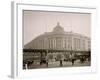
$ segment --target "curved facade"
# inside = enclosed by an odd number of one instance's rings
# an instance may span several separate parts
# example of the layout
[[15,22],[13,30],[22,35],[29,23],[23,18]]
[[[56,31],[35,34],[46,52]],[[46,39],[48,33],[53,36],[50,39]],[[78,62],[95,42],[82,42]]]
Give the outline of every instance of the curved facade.
[[75,33],[71,32],[68,32],[64,31],[63,26],[62,28],[58,22],[57,25],[53,30],[52,32],[47,32],[37,37],[29,43],[23,47],[26,49],[47,49],[62,50],[75,50],[78,51],[76,50],[81,51],[90,51],[91,47],[91,43],[90,38],[87,37],[80,34]]

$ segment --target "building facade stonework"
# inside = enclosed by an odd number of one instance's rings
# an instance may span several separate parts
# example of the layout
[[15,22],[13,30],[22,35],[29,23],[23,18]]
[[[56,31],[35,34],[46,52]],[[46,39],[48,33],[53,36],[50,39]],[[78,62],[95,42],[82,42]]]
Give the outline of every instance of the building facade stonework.
[[63,30],[65,29],[61,27],[59,23],[57,23],[57,25],[53,30],[52,32],[46,32],[43,34],[37,37],[29,43],[24,46],[25,49],[46,49],[61,50],[68,50],[83,51],[90,51],[91,47],[91,42],[90,38],[77,33],[73,33],[71,30],[71,32],[67,32]]
[[[59,23],[58,22],[56,28],[55,26],[52,32],[44,32],[46,33],[39,35],[41,36],[38,36],[33,40],[24,46],[23,53],[23,69],[26,69],[25,65],[27,64],[28,69],[41,68],[54,67],[71,66],[75,65],[76,66],[90,66],[91,54],[91,42],[90,38],[87,37],[77,33],[69,32],[64,31],[64,28],[61,27]],[[81,63],[85,62],[84,63],[84,64]]]

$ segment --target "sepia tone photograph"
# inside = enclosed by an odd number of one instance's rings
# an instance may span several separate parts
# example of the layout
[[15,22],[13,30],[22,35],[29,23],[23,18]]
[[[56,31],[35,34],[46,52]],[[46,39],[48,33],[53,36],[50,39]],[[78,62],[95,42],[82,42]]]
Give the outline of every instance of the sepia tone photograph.
[[24,70],[29,69],[37,69],[50,68],[73,67],[80,67],[91,66],[91,14],[89,13],[85,13],[69,12],[65,12],[47,11],[29,10],[23,10],[23,68]]

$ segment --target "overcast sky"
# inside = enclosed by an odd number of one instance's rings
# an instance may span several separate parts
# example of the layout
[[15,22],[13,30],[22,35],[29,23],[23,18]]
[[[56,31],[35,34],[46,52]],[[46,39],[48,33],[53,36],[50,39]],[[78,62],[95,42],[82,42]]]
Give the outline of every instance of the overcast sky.
[[91,18],[91,15],[89,14],[75,13],[71,13],[55,12],[51,12],[35,11],[24,11],[23,14],[24,24],[23,22],[24,26],[23,24],[24,30],[24,44],[26,44],[32,40],[39,35],[44,33],[45,32],[51,32],[53,29],[57,24],[58,21],[62,27],[63,27],[66,32],[73,31],[75,33],[77,33],[82,34],[88,37],[90,37],[90,31],[91,31],[90,27],[91,21],[90,22]]

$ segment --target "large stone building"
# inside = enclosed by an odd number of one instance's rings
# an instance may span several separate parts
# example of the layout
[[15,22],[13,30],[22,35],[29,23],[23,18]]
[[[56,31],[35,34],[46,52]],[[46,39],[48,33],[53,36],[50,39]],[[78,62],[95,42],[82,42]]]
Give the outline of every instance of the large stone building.
[[63,26],[62,28],[58,22],[57,25],[53,30],[52,32],[46,32],[43,34],[39,36],[38,36],[33,40],[24,46],[25,49],[44,49],[59,50],[67,50],[82,51],[90,51],[91,47],[91,43],[90,38],[83,35],[77,33],[69,32],[64,31]]
[[[47,64],[48,67],[50,67],[50,64],[49,63],[50,61],[52,62],[56,62],[56,63],[56,67],[58,64],[59,67],[59,64],[57,62],[57,61],[70,61],[73,56],[77,55],[76,58],[76,59],[80,59],[82,56],[89,60],[90,60],[90,56],[91,44],[90,38],[87,37],[80,34],[75,33],[71,32],[67,32],[61,27],[59,23],[57,23],[57,25],[53,30],[52,32],[47,32],[39,36],[38,36],[33,40],[24,46],[23,53],[24,53],[23,56],[23,60],[24,64],[23,68],[25,68],[25,65],[28,61],[29,65],[31,62],[32,66],[30,67],[34,68],[34,67],[36,68],[37,63],[39,68],[42,62],[43,63],[47,63]],[[60,62],[60,65],[61,67],[63,63]],[[68,65],[66,62],[66,66]],[[90,65],[90,64],[91,63],[87,64]]]

